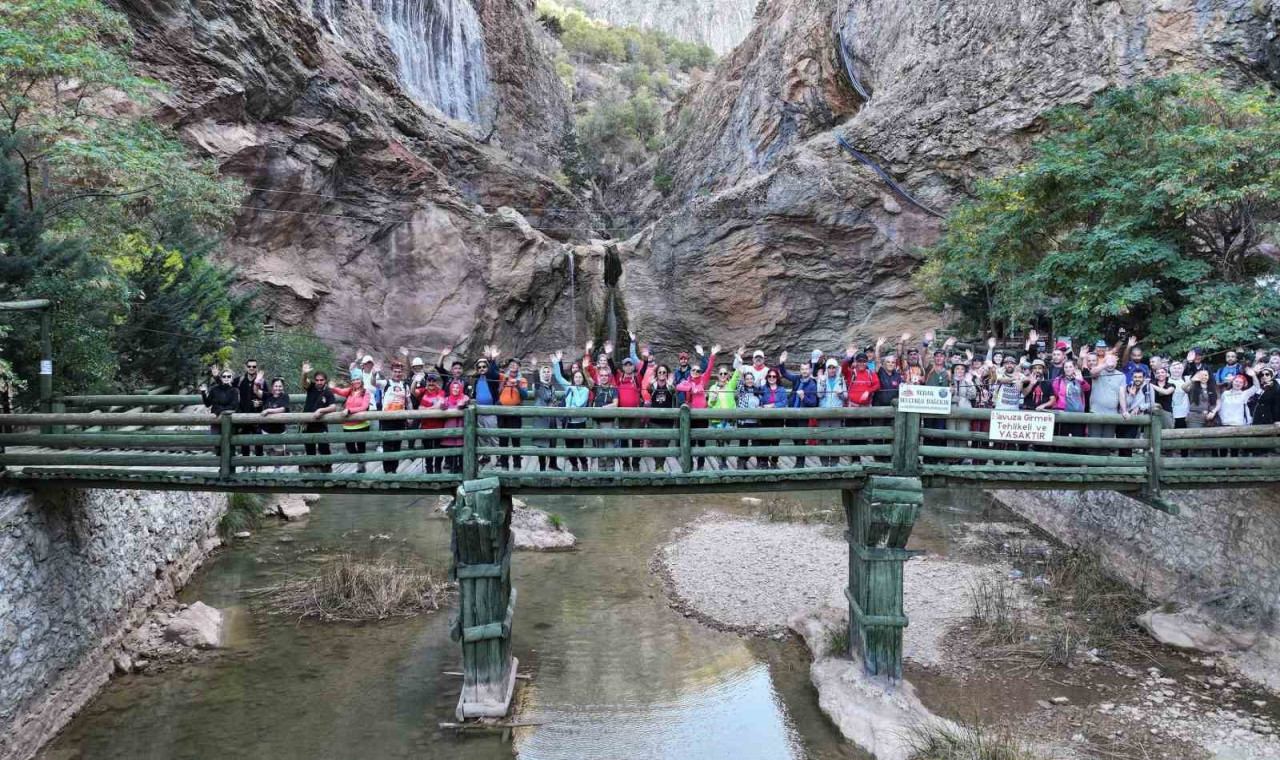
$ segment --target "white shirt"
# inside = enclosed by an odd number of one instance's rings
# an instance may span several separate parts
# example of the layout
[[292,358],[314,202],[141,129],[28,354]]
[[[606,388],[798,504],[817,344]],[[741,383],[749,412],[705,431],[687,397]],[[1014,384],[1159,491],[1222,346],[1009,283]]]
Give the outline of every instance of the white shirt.
[[1222,425],[1231,426],[1243,426],[1251,424],[1251,417],[1247,408],[1247,401],[1260,392],[1257,383],[1245,390],[1239,391],[1233,389],[1224,391],[1221,395],[1218,416]]

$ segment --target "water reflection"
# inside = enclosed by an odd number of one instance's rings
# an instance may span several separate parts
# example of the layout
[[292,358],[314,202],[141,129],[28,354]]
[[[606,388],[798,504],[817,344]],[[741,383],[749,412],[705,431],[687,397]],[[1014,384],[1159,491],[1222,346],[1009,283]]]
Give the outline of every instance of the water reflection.
[[[584,548],[570,554],[519,554],[513,578],[520,591],[514,644],[523,670],[537,677],[523,684],[521,719],[543,723],[521,738],[521,758],[823,758],[858,756],[818,711],[816,696],[808,685],[808,653],[792,642],[752,641],[713,631],[672,611],[646,565],[673,528],[709,510],[744,511],[738,496],[556,499],[534,504],[563,515]],[[447,638],[450,610],[391,625],[324,626],[265,616],[251,608],[235,617],[234,649],[210,660],[116,681],[43,753],[46,758],[202,758],[403,757],[489,760],[511,757],[511,748],[495,737],[456,739],[438,729],[437,722],[452,719],[460,680],[444,673],[460,669],[460,649]],[[245,592],[312,565],[312,559],[351,547],[408,552],[443,567],[449,556],[448,523],[431,515],[435,499],[331,497],[317,503],[307,523],[268,530],[224,553],[183,592],[182,599],[243,609]]]

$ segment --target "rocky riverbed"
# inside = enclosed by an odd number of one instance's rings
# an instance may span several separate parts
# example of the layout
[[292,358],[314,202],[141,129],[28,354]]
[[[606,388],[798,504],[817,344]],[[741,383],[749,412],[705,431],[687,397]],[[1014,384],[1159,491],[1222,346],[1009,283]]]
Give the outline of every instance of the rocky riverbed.
[[[904,635],[906,682],[896,686],[862,675],[861,666],[834,649],[848,617],[842,589],[847,583],[847,550],[839,526],[771,522],[767,520],[711,514],[676,530],[672,541],[655,552],[650,567],[662,580],[673,606],[713,627],[754,635],[785,636],[790,630],[803,638],[815,658],[810,673],[823,712],[855,743],[882,758],[906,757],[902,736],[910,725],[949,720],[1003,724],[1048,757],[1280,758],[1280,714],[1275,696],[1226,669],[1226,659],[1170,649],[1155,642],[1118,642],[1100,649],[1086,638],[1073,640],[1065,665],[1048,661],[1041,655],[1059,620],[1075,618],[1074,608],[1048,610],[1038,591],[1048,581],[1025,564],[1025,557],[1064,551],[1017,521],[953,525],[947,557],[933,552],[908,561],[904,568],[905,610],[911,622]],[[1027,628],[1017,642],[996,644],[972,616],[974,589],[983,581],[1000,584],[1025,616]]]

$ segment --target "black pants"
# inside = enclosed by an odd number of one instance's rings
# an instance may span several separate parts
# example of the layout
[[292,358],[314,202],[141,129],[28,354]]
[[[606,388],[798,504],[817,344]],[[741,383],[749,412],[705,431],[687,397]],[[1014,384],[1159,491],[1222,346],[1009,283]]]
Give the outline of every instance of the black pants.
[[[247,425],[236,425],[236,433],[240,435],[253,435],[261,432],[260,426],[253,424]],[[257,445],[253,447],[253,454],[259,457],[264,456],[264,445]],[[246,458],[250,456],[250,445],[241,445],[241,456]]]
[[[513,416],[499,416],[497,421],[499,429],[520,429],[522,426],[522,418]],[[504,437],[498,437],[499,446],[503,447],[512,446],[521,446],[521,439],[518,437]],[[511,458],[514,469],[519,470],[522,466],[522,457],[519,455],[515,455]],[[508,467],[508,457],[504,455],[500,457],[500,466],[504,467]]]
[[[671,420],[663,419],[658,420],[650,420],[649,427],[656,429],[669,430],[673,429],[675,423]],[[668,440],[656,441],[658,440],[649,440],[649,446],[656,447],[667,447],[672,445],[672,442]],[[665,467],[666,457],[654,457],[655,470]]]
[[[459,455],[453,455],[446,458],[448,470],[450,474],[460,475],[462,472],[462,457]],[[423,440],[424,448],[429,444],[433,444],[432,448],[447,448],[456,449],[456,447],[443,447],[438,440],[434,441]]]
[[[402,420],[386,420],[381,423],[381,431],[403,431],[407,429],[408,421]],[[403,440],[387,440],[382,442],[384,454],[398,452],[402,449]],[[382,465],[384,473],[388,474],[397,472],[401,460],[383,460]],[[428,467],[430,467],[433,460],[428,460]],[[433,472],[429,468],[428,473]]]
[[[306,443],[304,446],[306,454],[310,456],[318,454],[326,456],[331,455],[330,443]],[[328,432],[328,426],[324,423],[319,422],[305,424],[304,433],[324,433]],[[309,466],[315,471],[332,472],[332,465],[329,464]]]
[[[636,429],[641,427],[641,421],[637,419],[622,418],[617,421],[619,429]],[[640,457],[622,457],[623,471],[630,469],[639,471]],[[635,439],[621,438],[618,442],[618,448],[635,448],[637,449],[642,447],[642,441]]]
[[[765,420],[760,423],[760,427],[769,428],[779,428],[784,426],[784,420]],[[782,445],[781,439],[757,439],[757,445],[770,446],[778,446]],[[775,469],[778,464],[778,456],[765,457],[766,468]],[[759,464],[759,458],[757,460]]]
[[[706,419],[698,419],[696,418],[691,420],[691,429],[709,429],[710,420]],[[704,469],[706,465],[705,456],[698,456],[696,463],[696,469]],[[710,441],[702,440],[704,441],[694,441],[692,445],[705,447],[709,445]]]
[[[586,457],[580,457],[568,456],[567,460],[574,471],[587,471],[588,467],[588,463]],[[567,438],[565,442],[568,449],[581,449],[583,446],[583,439],[579,438]],[[570,422],[566,421],[563,426],[567,430],[581,430],[586,428],[586,421],[576,422]]]

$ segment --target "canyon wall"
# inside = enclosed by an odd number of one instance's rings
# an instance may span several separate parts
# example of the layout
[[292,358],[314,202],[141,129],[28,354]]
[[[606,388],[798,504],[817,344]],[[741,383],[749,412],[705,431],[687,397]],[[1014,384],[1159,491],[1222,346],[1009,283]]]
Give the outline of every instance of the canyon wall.
[[142,619],[150,607],[174,597],[211,549],[219,545],[215,525],[228,506],[226,495],[205,493],[81,490],[56,491],[0,490],[0,758],[29,758],[96,694],[112,673],[113,658],[125,633]]
[[[1219,71],[1231,81],[1262,81],[1276,68],[1272,6],[1243,0],[1135,0],[1081,3],[1070,0],[770,0],[747,38],[708,77],[689,91],[670,119],[674,142],[655,162],[673,177],[670,195],[655,191],[647,175],[622,184],[609,203],[654,217],[649,230],[621,246],[628,322],[657,337],[664,347],[714,339],[766,348],[832,348],[908,329],[917,333],[938,319],[912,290],[908,277],[920,260],[920,248],[937,240],[942,221],[893,193],[874,171],[842,151],[837,136],[869,156],[923,203],[943,212],[972,189],[974,180],[998,172],[1020,160],[1049,108],[1086,102],[1100,90],[1175,71]],[[852,85],[839,49],[841,40],[862,93]]]
[[[136,28],[138,68],[170,87],[160,98],[160,116],[251,189],[224,253],[260,291],[275,323],[307,327],[344,349],[365,346],[387,356],[402,344],[421,354],[452,343],[473,357],[485,342],[518,354],[550,351],[605,334],[610,302],[620,329],[631,327],[664,354],[697,342],[779,349],[836,348],[940,321],[914,291],[909,277],[941,230],[940,213],[970,192],[975,180],[1011,166],[1023,155],[1049,108],[1088,101],[1097,91],[1173,71],[1217,71],[1238,82],[1261,80],[1279,72],[1272,5],[1245,0],[1134,0],[1098,2],[986,0],[771,0],[759,4],[752,31],[668,114],[669,145],[588,207],[569,190],[561,172],[566,133],[573,127],[565,92],[555,72],[552,41],[536,21],[533,0],[167,0],[118,0]],[[877,173],[842,150],[837,137],[869,156],[923,205],[895,193]],[[623,273],[612,291],[601,280],[606,257],[616,257]],[[727,5],[685,3],[724,21]],[[669,192],[654,189],[658,172],[671,179]]]

